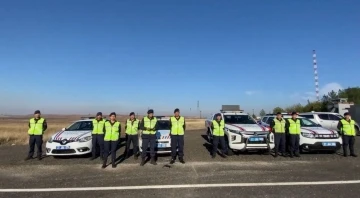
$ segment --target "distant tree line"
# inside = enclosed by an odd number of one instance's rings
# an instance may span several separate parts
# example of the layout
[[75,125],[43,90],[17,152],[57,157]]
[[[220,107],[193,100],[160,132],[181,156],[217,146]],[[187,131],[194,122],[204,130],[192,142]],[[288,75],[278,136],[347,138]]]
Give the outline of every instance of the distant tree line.
[[[340,98],[348,98],[348,102],[353,102],[356,104],[360,104],[360,87],[348,87],[350,88],[343,89],[338,90],[338,92],[334,91],[329,92],[328,94],[323,96],[320,101],[315,101],[311,102],[308,100],[306,105],[303,105],[299,103],[286,107],[276,107],[273,109],[273,113],[282,112],[309,112],[311,111],[326,112],[328,111],[327,107],[331,102],[332,100]],[[264,113],[265,115],[265,111],[262,110],[259,114]]]

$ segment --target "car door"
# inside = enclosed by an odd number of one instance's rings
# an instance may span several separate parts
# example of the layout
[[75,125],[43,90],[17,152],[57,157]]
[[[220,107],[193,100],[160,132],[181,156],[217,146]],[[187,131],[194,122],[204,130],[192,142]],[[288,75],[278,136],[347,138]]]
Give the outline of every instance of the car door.
[[332,121],[332,125],[331,129],[333,130],[337,130],[337,127],[338,123],[341,119],[342,118],[338,116],[333,114],[329,114],[329,119]]
[[323,125],[321,126],[328,129],[332,129],[333,122],[334,121],[330,120],[329,114],[323,113],[325,114],[318,114],[319,120],[320,123],[318,124]]

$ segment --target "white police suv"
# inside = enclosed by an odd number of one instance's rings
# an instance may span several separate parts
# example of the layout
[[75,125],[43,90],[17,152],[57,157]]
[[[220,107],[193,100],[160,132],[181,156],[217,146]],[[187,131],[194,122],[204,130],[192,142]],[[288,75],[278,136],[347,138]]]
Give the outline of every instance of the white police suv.
[[[300,145],[300,151],[315,151],[326,150],[334,152],[341,148],[342,143],[342,139],[336,130],[327,129],[316,123],[304,117],[298,116],[298,119],[300,119],[301,126]],[[267,128],[270,128],[270,124],[273,119],[277,116],[274,114],[266,114],[261,120],[261,125]],[[288,119],[286,118],[291,118],[291,115],[287,114],[282,114],[283,118]]]

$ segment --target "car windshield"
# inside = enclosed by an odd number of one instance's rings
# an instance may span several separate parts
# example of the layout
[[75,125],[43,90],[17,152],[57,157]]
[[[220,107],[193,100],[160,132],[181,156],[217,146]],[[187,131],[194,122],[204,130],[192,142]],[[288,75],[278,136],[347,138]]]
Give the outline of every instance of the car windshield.
[[248,115],[224,115],[224,122],[227,124],[257,124],[255,120]]
[[301,126],[306,127],[318,127],[318,124],[317,124],[310,120],[305,118],[300,118],[301,124]]
[[170,130],[170,121],[166,120],[158,120],[157,122],[158,126],[158,130]]
[[65,129],[68,131],[75,131],[88,130],[92,130],[92,121],[79,121],[81,122],[76,122],[71,125],[67,128]]

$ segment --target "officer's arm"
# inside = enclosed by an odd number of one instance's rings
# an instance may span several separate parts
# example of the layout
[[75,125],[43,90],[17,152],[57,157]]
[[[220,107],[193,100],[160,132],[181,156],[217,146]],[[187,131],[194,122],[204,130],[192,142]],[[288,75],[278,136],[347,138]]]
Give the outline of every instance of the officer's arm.
[[169,124],[170,122],[169,126],[170,130],[172,128],[172,124],[171,119],[170,117],[170,121]]
[[212,121],[211,124],[211,129],[214,130],[214,127]]
[[104,135],[106,131],[106,128],[104,124],[103,129]]
[[30,121],[28,124],[29,130],[30,128]]
[[340,120],[337,125],[337,129],[340,131],[342,127],[342,122]]
[[274,130],[275,122],[273,119],[270,124],[271,131],[274,132],[276,132]]
[[146,130],[144,126],[144,118],[143,118],[140,123],[140,129],[142,130]]
[[183,128],[185,132],[186,129],[186,123],[184,118],[184,123]]
[[285,126],[285,132],[288,133],[289,131],[290,124],[288,120],[286,118],[285,123],[286,121]]
[[43,133],[47,128],[47,124],[46,120],[44,120],[43,125]]
[[91,123],[91,128],[92,132],[94,130],[94,126],[92,121]]
[[157,120],[154,128],[155,131],[159,130],[158,129],[158,122]]
[[119,124],[119,133],[121,133],[121,124]]
[[125,127],[124,128],[126,132],[127,126],[127,121],[125,121]]

